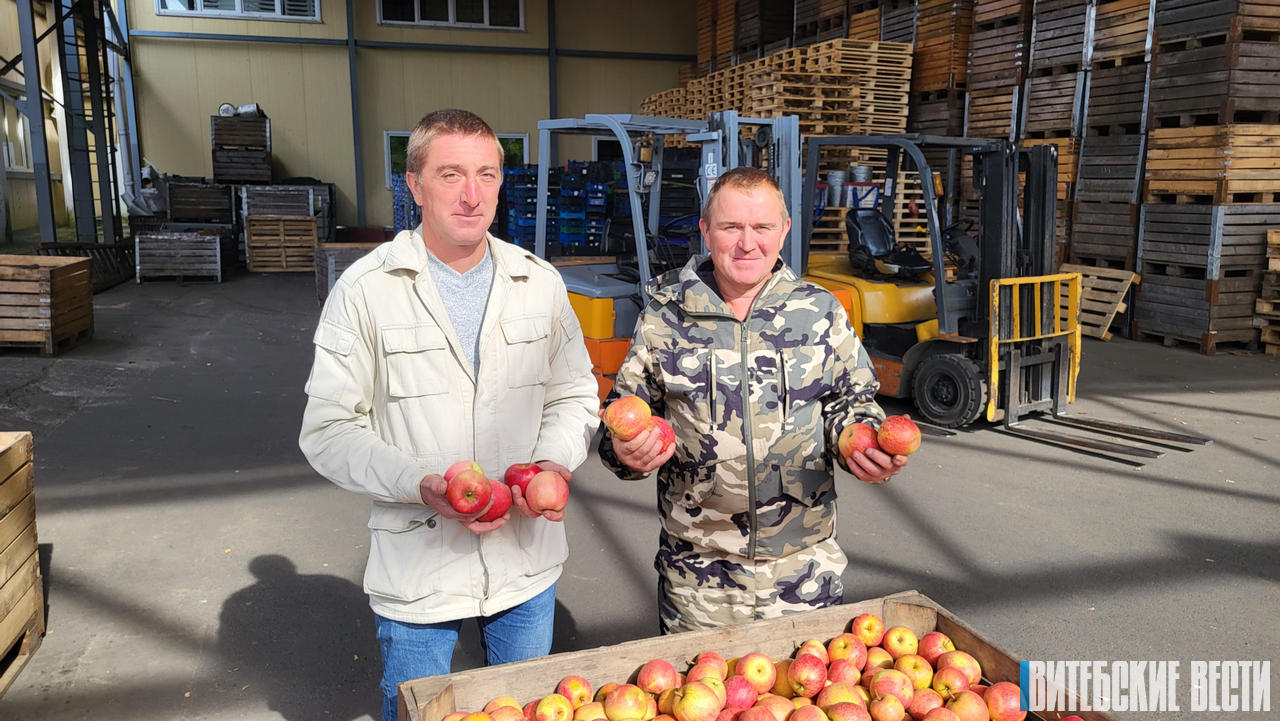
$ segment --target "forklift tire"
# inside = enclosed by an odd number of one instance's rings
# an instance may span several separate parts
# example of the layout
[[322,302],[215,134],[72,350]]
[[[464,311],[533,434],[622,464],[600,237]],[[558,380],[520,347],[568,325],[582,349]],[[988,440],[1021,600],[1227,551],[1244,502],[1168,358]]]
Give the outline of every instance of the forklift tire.
[[987,381],[983,376],[978,364],[966,356],[955,353],[942,353],[925,358],[913,374],[912,388],[915,406],[923,419],[933,424],[949,428],[957,428],[967,426],[978,418],[986,406],[988,399]]

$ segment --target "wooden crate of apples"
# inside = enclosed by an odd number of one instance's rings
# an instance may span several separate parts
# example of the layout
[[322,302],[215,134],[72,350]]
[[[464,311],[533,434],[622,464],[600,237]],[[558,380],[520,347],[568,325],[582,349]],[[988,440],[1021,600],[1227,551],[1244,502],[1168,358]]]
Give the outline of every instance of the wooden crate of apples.
[[1109,721],[1107,715],[1088,711],[1074,717],[1050,712],[1037,716],[1019,711],[1018,662],[922,594],[910,591],[878,599],[734,626],[646,639],[593,650],[563,653],[523,662],[415,680],[400,685],[400,721],[1020,721],[1024,719]]

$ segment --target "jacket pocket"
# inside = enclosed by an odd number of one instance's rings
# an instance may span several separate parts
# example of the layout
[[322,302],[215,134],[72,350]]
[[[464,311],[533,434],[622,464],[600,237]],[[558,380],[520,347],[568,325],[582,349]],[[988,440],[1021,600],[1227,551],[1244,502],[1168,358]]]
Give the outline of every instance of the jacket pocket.
[[444,529],[440,519],[432,519],[436,512],[431,507],[399,506],[374,504],[370,516],[371,548],[364,579],[367,592],[379,596],[406,602],[413,602],[439,591],[442,574],[438,572],[445,559],[443,535]]
[[833,474],[826,469],[812,469],[782,466],[779,470],[781,489],[784,494],[809,507],[821,506],[834,501],[836,496]]
[[439,326],[432,324],[411,324],[380,327],[380,331],[387,360],[388,392],[391,397],[405,398],[448,393],[447,369],[452,365],[452,355],[444,332]]
[[695,433],[704,433],[713,427],[716,401],[716,358],[714,349],[704,348],[679,348],[674,350],[658,351],[658,363],[667,418],[674,426],[694,429]]
[[502,330],[506,345],[508,386],[513,388],[545,383],[550,377],[550,360],[549,356],[550,340],[550,322],[545,316],[520,316],[501,320]]
[[688,468],[680,468],[669,474],[665,474],[663,479],[667,482],[664,492],[667,498],[672,504],[691,508],[701,505],[715,490],[715,464],[706,464]]

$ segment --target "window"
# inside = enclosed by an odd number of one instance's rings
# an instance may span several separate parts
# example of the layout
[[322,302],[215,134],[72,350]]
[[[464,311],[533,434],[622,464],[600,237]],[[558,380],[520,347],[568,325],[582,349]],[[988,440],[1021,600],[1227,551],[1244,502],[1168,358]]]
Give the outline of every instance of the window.
[[379,21],[383,23],[396,23],[473,28],[524,29],[524,0],[379,0]]
[[0,97],[0,159],[4,170],[32,171],[30,137],[30,129],[28,119],[11,103]]
[[250,19],[299,21],[320,21],[319,0],[156,0],[157,13],[171,15],[190,15],[214,17],[236,17]]
[[[407,168],[407,148],[410,132],[400,131],[384,131],[384,154],[385,182],[387,189],[394,189],[393,176],[403,176]],[[517,167],[528,164],[528,133],[497,133],[498,137],[504,151],[504,168]]]

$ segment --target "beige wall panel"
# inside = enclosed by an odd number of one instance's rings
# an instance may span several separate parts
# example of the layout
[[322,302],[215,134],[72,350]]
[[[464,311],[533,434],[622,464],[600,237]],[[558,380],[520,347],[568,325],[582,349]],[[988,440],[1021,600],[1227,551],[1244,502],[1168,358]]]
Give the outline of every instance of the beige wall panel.
[[441,108],[458,107],[474,111],[481,116],[499,133],[529,133],[530,159],[536,159],[537,122],[547,116],[547,66],[545,58],[513,55],[363,49],[359,51],[360,104],[367,222],[371,226],[391,225],[393,218],[390,191],[385,187],[384,131],[410,131],[425,113]]
[[163,172],[188,175],[211,176],[210,118],[223,101],[239,105],[257,101],[271,120],[274,175],[279,179],[292,176],[309,176],[337,184],[336,208],[342,223],[355,221],[354,179],[349,84],[345,49],[302,45],[219,43],[137,39],[134,44],[136,53],[135,82],[143,156]]
[[591,0],[558,0],[556,4],[557,22],[557,47],[567,49],[696,55],[696,3],[691,0],[621,0],[604,3]]
[[[560,58],[558,64],[559,116],[580,118],[589,113],[622,114],[639,114],[641,101],[652,93],[678,85],[678,69],[681,63],[671,62],[620,60],[589,58]],[[560,163],[569,160],[589,160],[591,156],[591,142],[589,138],[566,135],[559,139]]]
[[525,28],[521,30],[486,30],[392,24],[379,24],[377,20],[377,0],[357,0],[357,10],[354,24],[357,38],[387,42],[426,43],[489,46],[547,48],[546,0],[525,0]]
[[[131,29],[150,31],[291,37],[346,39],[346,5],[342,2],[320,0],[322,22],[223,19],[214,17],[188,17],[156,14],[154,0],[135,0],[129,4]],[[358,6],[368,5],[373,8],[373,2],[369,0],[354,0]]]
[[[10,174],[6,181],[4,202],[7,202],[7,221],[14,230],[33,228],[39,225],[36,202],[35,182],[30,174]],[[51,185],[54,208],[54,221],[56,225],[65,225],[69,219],[69,212],[62,201],[62,186],[60,181],[54,180]],[[0,228],[0,242],[3,242],[4,228]]]

